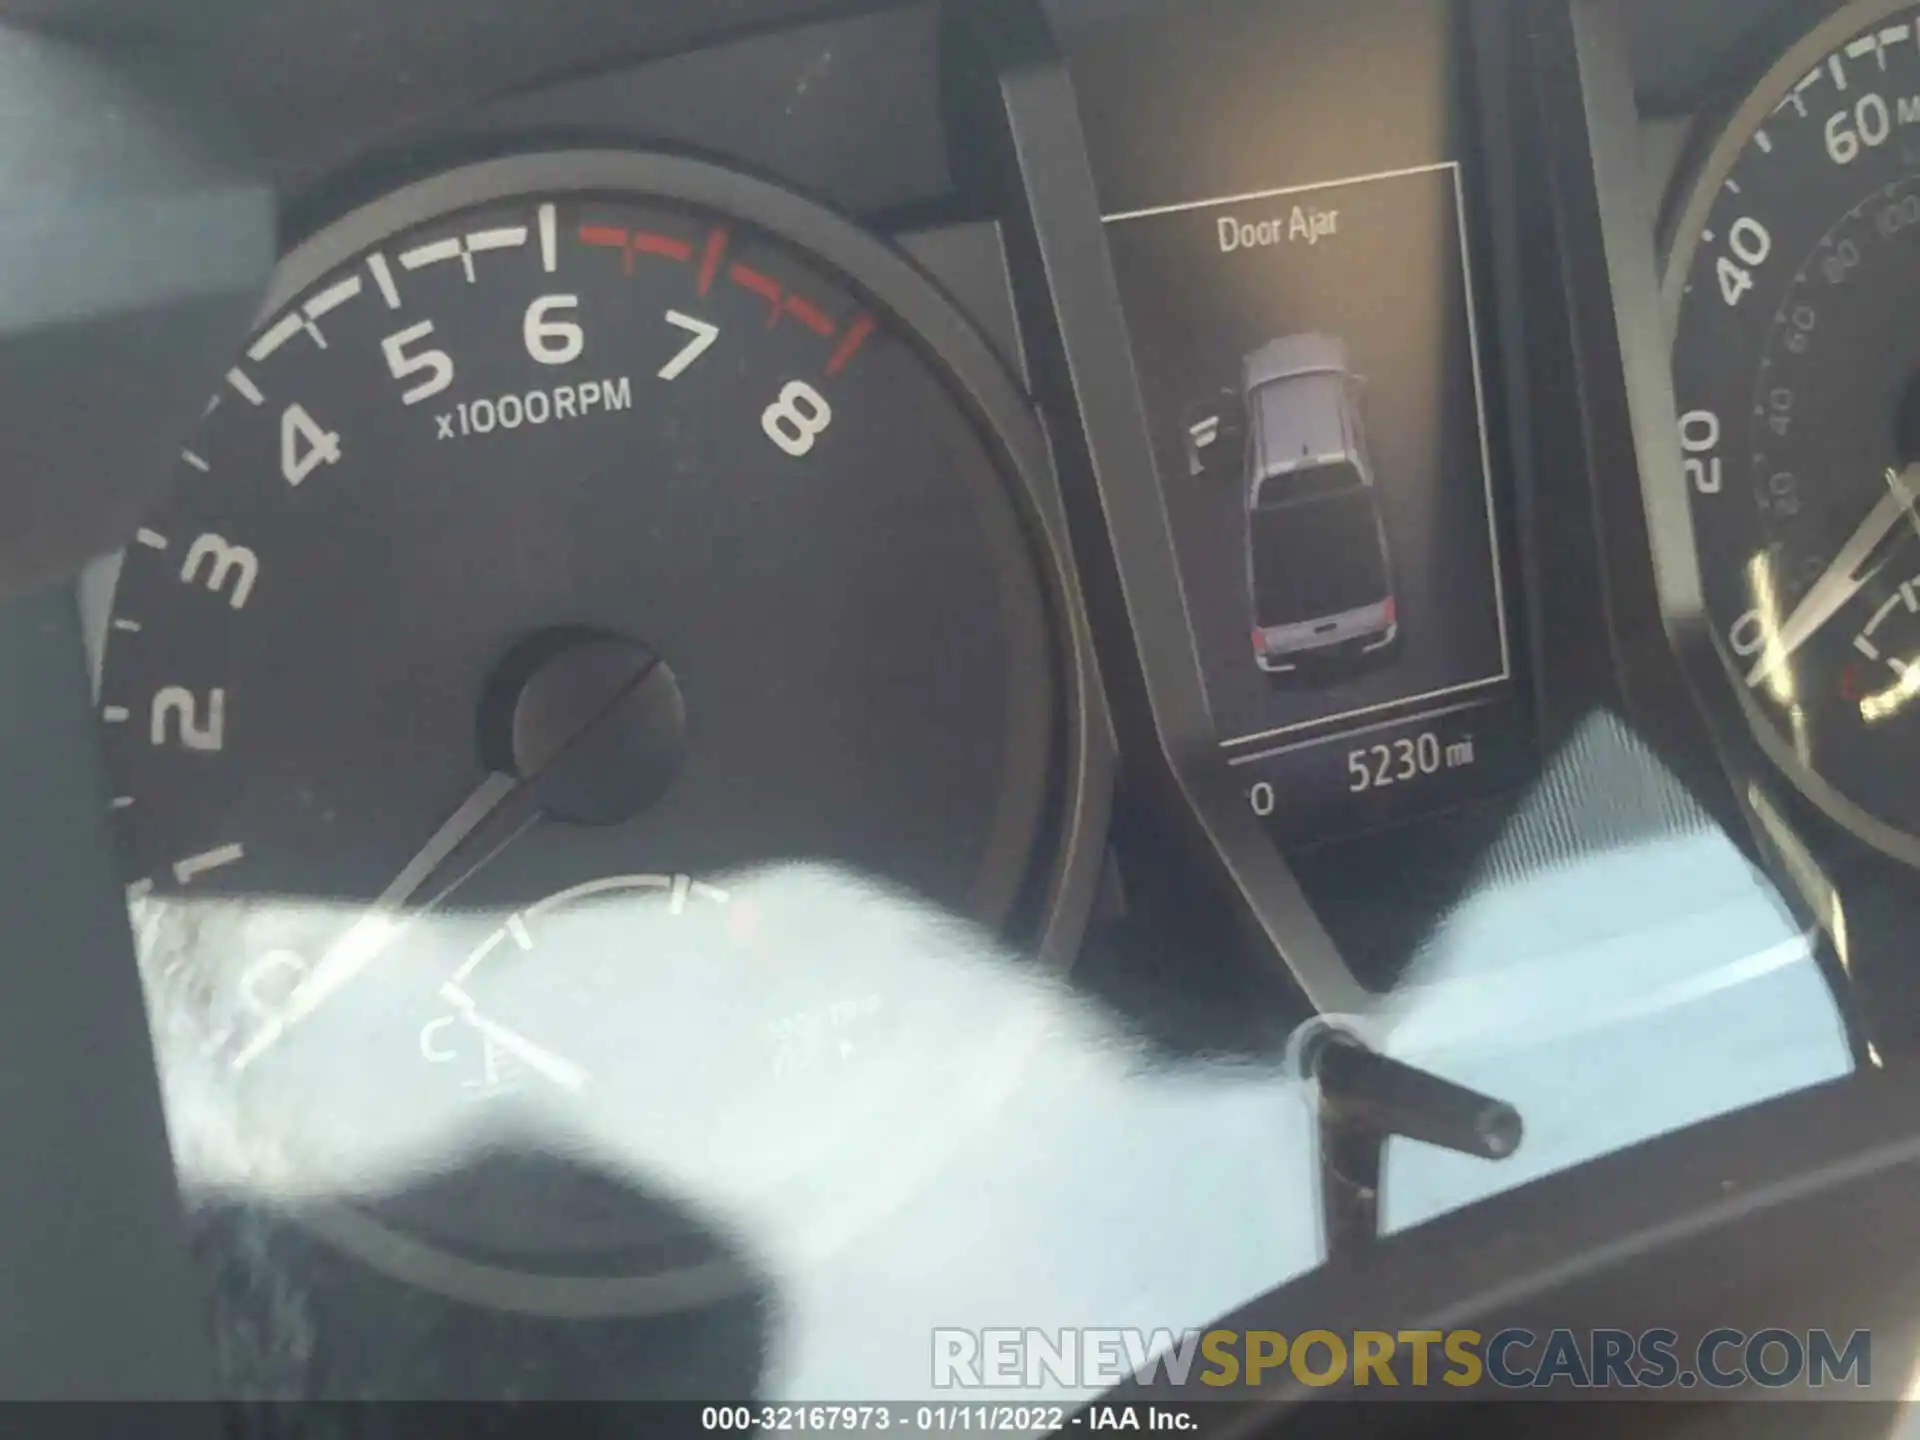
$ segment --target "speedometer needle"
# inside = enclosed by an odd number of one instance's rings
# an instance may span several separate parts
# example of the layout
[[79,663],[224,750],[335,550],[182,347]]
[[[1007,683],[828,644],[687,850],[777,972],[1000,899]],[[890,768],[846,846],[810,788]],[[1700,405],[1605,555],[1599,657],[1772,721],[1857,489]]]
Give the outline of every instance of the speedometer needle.
[[1920,463],[1885,472],[1888,491],[1834,557],[1767,642],[1745,677],[1750,688],[1758,685],[1782,665],[1854,597],[1870,578],[1865,564],[1902,518],[1911,517],[1920,494]]

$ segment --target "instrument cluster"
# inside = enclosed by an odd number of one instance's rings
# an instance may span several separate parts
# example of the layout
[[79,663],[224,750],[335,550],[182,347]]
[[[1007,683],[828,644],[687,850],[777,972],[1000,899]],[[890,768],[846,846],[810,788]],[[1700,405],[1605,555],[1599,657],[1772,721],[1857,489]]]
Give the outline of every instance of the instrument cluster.
[[[80,586],[111,812],[179,1171],[226,1266],[267,1210],[344,1275],[495,1324],[624,1323],[744,1301],[756,1277],[671,1205],[630,1205],[618,1177],[643,1172],[749,1230],[790,1214],[792,1254],[844,1252],[993,1126],[1052,1037],[1033,996],[1095,1001],[1156,1054],[1229,1054],[1299,1076],[1302,1034],[1378,1022],[1433,926],[1483,889],[1710,816],[1771,876],[1821,945],[1865,1045],[1895,1043],[1886,952],[1907,918],[1920,851],[1920,328],[1920,13],[1880,0],[1664,45],[1551,3],[1011,3],[924,5],[579,37],[435,102],[355,73],[292,81],[289,115],[365,94],[323,143],[255,109],[288,245],[248,334],[208,382],[163,488]],[[1657,234],[1641,156],[1680,146]]]

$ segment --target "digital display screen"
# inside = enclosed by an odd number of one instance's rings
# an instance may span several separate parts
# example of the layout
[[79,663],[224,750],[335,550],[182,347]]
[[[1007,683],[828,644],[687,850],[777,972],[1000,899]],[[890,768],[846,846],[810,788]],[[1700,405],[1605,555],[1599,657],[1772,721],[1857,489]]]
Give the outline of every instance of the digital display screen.
[[[1264,24],[1246,28],[1249,7],[1212,4],[1096,39],[1074,68],[1102,183],[1105,229],[1219,755],[1284,844],[1331,838],[1518,783],[1531,763],[1532,741],[1520,692],[1504,511],[1511,490],[1496,461],[1469,168],[1445,6],[1252,7]],[[1164,106],[1195,148],[1133,142]]]

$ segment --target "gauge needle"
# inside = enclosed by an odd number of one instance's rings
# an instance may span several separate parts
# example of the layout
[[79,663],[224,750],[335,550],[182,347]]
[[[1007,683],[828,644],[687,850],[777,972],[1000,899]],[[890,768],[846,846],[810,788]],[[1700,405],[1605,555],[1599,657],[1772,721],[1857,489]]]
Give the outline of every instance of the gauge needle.
[[[246,1069],[386,952],[411,923],[438,906],[538,819],[555,782],[577,795],[610,790],[601,741],[658,706],[666,667],[636,648],[599,642],[555,651],[529,674],[515,679],[519,707],[536,709],[540,722],[515,735],[515,775],[493,769],[373,901],[367,913],[331,946],[275,1013],[232,1058],[233,1069]],[[666,694],[678,719],[678,693],[668,678]],[[583,658],[592,663],[584,679],[577,665]]]
[[[659,686],[649,682],[668,672],[650,656],[620,649],[613,670],[602,666],[589,685],[581,686],[564,664],[581,650],[555,652],[558,665],[537,668],[518,685],[522,705],[531,694],[543,702],[541,719],[524,754],[515,742],[516,776],[497,770],[489,773],[375,899],[367,913],[330,947],[273,1016],[267,1019],[230,1061],[234,1071],[246,1069],[378,959],[414,920],[434,909],[539,818],[546,788],[557,780],[579,789],[598,774],[596,742],[615,729],[634,724],[635,708],[653,703]],[[584,766],[583,776],[569,773]]]
[[456,986],[449,984],[441,987],[441,995],[465,1021],[494,1044],[555,1084],[576,1095],[586,1087],[589,1077],[586,1071],[572,1062],[538,1045],[517,1032],[490,1019],[478,1011],[471,998]]
[[1920,463],[1898,471],[1886,471],[1888,491],[1836,554],[1834,559],[1799,601],[1746,674],[1747,686],[1756,687],[1790,658],[1858,593],[1870,576],[1865,564],[1902,518],[1911,518],[1920,495]]
[[375,900],[366,914],[335,942],[294,990],[278,1013],[262,1026],[232,1060],[232,1069],[244,1070],[293,1028],[354,979],[396,939],[411,916],[400,912],[435,873],[522,785],[512,775],[489,773]]

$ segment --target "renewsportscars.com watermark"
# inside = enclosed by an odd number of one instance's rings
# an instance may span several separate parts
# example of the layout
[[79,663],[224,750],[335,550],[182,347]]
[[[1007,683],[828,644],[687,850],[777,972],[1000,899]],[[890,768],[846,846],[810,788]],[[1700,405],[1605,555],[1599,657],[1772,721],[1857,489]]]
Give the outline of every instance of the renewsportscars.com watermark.
[[1503,1389],[1678,1389],[1849,1385],[1864,1389],[1872,1383],[1871,1332],[1857,1329],[1842,1339],[1825,1330],[1716,1328],[1685,1349],[1674,1330],[1498,1330],[1306,1331],[1290,1336],[1271,1330],[1006,1329],[936,1329],[932,1335],[932,1384],[941,1390],[1104,1390],[1133,1378],[1180,1387],[1231,1387],[1292,1379],[1308,1386],[1469,1388],[1486,1382]]

